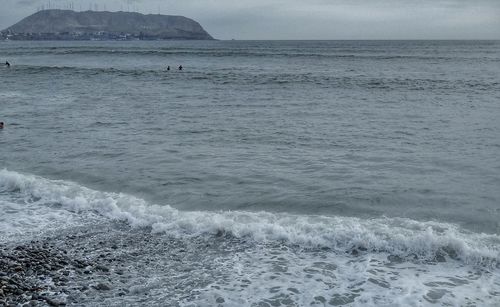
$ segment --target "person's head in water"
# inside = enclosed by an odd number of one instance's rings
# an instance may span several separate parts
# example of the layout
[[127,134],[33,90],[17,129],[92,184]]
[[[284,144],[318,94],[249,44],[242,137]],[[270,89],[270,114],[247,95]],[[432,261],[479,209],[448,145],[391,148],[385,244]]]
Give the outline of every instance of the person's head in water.
[[5,63],[5,66],[10,67],[10,64],[7,60]]
[[178,69],[181,70],[183,69],[182,65],[180,65]]
[[0,129],[3,129],[4,127],[4,122],[0,122]]
[[167,70],[170,70],[170,66],[167,66]]

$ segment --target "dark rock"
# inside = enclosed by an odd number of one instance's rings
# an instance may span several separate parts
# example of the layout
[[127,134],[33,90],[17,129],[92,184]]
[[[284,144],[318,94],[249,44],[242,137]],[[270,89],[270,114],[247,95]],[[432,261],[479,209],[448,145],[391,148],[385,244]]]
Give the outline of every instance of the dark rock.
[[62,302],[48,298],[45,298],[45,302],[46,301],[48,305],[53,306],[62,306],[67,305],[63,302]]
[[93,287],[97,290],[102,291],[106,291],[111,290],[111,287],[108,285],[104,283],[100,283]]
[[109,268],[105,266],[101,265],[97,265],[96,264],[95,269],[105,272],[109,272]]
[[21,289],[17,288],[12,291],[13,293],[13,294],[20,296],[19,295],[25,294],[24,293]]
[[86,265],[83,261],[75,260],[74,265],[75,267],[80,268],[85,268],[86,266]]

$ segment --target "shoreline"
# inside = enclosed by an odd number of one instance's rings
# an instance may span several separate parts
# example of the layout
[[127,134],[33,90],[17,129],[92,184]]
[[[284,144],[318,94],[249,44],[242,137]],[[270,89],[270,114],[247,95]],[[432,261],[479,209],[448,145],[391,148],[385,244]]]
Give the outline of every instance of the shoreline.
[[[81,226],[75,229],[62,230],[60,233],[44,235],[30,241],[0,243],[0,306],[35,306],[98,305],[115,306],[151,304],[151,300],[171,306],[177,306],[181,303],[188,304],[197,297],[197,293],[217,277],[213,276],[214,261],[221,256],[228,255],[227,250],[234,241],[224,236],[212,236],[187,240],[152,233],[150,228],[137,229],[120,222],[111,222],[98,225]],[[189,276],[203,271],[204,278],[198,278],[194,281],[186,282]]]
[[[0,295],[0,305],[7,305],[28,304],[28,306],[37,306],[45,304],[52,306],[61,306],[80,302],[78,297],[87,293],[96,292],[110,291],[111,287],[104,279],[123,275],[124,271],[118,259],[108,252],[108,249],[118,249],[119,245],[106,241],[97,241],[94,245],[83,237],[87,236],[94,237],[100,233],[91,234],[91,231],[82,229],[77,232],[42,238],[18,244],[7,243],[1,244],[0,261],[1,266],[0,277],[1,286]],[[122,293],[126,293],[127,289],[116,289]]]
[[[278,242],[255,244],[223,232],[209,235],[180,237],[151,233],[151,227],[133,228],[123,222],[106,221],[84,225],[40,235],[36,238],[22,242],[11,241],[0,244],[0,306],[7,306],[129,306],[154,305],[162,306],[221,306],[239,304],[288,304],[307,301],[314,305],[323,305],[327,302],[334,305],[375,302],[379,299],[390,299],[395,304],[401,303],[394,293],[406,293],[412,302],[444,303],[446,292],[438,285],[444,281],[456,295],[460,290],[465,294],[495,277],[495,269],[469,267],[466,273],[463,264],[443,258],[426,261],[403,259],[387,253],[376,254],[356,249],[342,254],[329,249],[308,249]],[[460,295],[451,301],[482,303],[487,305],[499,295],[492,289],[487,297],[467,297]],[[437,267],[447,270],[438,276],[434,273]],[[415,268],[419,273],[418,280],[407,279],[415,274]],[[417,282],[417,290],[410,291]],[[394,285],[397,280],[401,286]]]

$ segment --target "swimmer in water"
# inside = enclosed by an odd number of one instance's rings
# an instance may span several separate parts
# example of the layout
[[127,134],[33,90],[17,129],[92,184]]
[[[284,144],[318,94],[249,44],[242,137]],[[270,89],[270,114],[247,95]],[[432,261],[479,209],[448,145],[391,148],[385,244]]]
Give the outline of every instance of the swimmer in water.
[[7,60],[5,63],[5,66],[10,67],[10,64]]
[[181,64],[178,69],[178,70],[182,70],[183,68]]
[[4,122],[0,122],[0,129],[3,129],[4,127]]

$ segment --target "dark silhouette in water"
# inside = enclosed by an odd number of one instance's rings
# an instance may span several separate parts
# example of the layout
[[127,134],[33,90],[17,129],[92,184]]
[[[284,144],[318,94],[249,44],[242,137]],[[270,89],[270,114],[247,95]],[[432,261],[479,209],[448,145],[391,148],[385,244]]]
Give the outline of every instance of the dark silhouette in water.
[[4,122],[0,122],[0,129],[3,129],[4,127]]
[[10,67],[10,64],[7,60],[5,63],[5,66]]
[[181,70],[183,69],[182,65],[180,65],[178,69]]
[[170,71],[170,66],[167,66],[167,71]]

